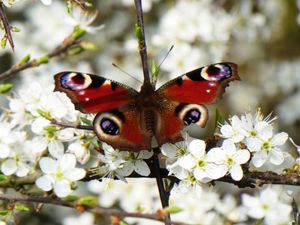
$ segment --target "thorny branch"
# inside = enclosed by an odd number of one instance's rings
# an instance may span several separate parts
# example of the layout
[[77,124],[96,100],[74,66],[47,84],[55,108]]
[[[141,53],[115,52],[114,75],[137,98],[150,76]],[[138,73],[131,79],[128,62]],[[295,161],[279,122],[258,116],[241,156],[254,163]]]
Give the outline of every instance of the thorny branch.
[[[13,67],[6,71],[0,74],[0,81],[6,80],[6,79],[10,78],[19,72],[29,68],[37,67],[45,62],[41,62],[39,59],[34,59],[27,62],[19,64],[14,65]],[[71,37],[67,37],[62,43],[51,52],[45,55],[43,58],[47,58],[48,59],[52,58],[57,57],[65,53],[72,47],[80,44],[82,41],[72,39]]]
[[0,23],[1,21],[5,31],[5,37],[9,42],[12,49],[13,51],[14,49],[14,44],[11,33],[11,27],[9,23],[8,19],[5,13],[2,1],[0,1]]
[[[151,220],[165,222],[169,223],[171,222],[167,216],[166,217],[167,213],[161,210],[151,214],[150,213],[128,212],[117,209],[106,208],[97,206],[90,206],[80,203],[80,201],[68,201],[55,198],[47,196],[15,196],[0,194],[0,200],[14,202],[22,202],[39,203],[56,205],[75,209],[81,211],[88,211],[97,215],[109,217],[113,216],[121,219],[130,217],[133,218],[149,219]],[[173,225],[189,225],[185,223],[176,222],[172,222]]]

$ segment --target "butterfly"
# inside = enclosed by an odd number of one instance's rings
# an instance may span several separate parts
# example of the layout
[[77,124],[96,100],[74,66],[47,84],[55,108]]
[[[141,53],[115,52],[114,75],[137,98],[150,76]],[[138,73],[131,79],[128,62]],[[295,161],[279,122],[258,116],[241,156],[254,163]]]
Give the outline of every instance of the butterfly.
[[231,81],[240,79],[237,70],[237,65],[230,62],[222,62],[199,68],[182,75],[166,83],[156,90],[154,85],[144,82],[139,92],[132,88],[126,85],[100,76],[84,73],[74,72],[68,71],[59,73],[55,75],[55,91],[65,92],[73,103],[76,109],[86,114],[95,113],[96,115],[93,121],[93,129],[99,139],[120,150],[138,151],[153,148],[153,139],[157,141],[158,147],[165,143],[174,143],[182,140],[181,131],[184,128],[192,124],[196,124],[203,128],[208,120],[208,111],[205,105],[214,103],[220,99],[229,83]]

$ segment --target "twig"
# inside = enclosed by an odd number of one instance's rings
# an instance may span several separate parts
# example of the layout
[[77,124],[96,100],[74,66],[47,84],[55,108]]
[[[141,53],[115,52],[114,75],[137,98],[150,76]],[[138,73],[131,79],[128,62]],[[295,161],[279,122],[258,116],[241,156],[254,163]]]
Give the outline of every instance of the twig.
[[50,120],[52,124],[59,126],[63,128],[72,128],[84,130],[94,130],[93,126],[86,125],[74,124],[68,124],[56,121],[55,119],[52,119]]
[[[58,199],[53,198],[48,196],[15,196],[0,194],[0,200],[6,201],[17,202],[21,202],[40,203],[56,205],[67,207],[69,208],[85,210],[93,213],[97,215],[106,216],[115,216],[119,218],[128,218],[126,217],[148,219],[156,221],[166,222],[170,222],[168,218],[161,216],[161,213],[151,213],[153,214],[148,213],[144,213],[128,212],[117,209],[105,208],[97,206],[93,206],[81,205],[80,200],[78,201],[69,201]],[[189,224],[177,222],[173,222],[172,221],[173,225],[187,225]]]
[[77,5],[83,9],[86,9],[90,4],[86,2],[82,2],[79,0],[70,0],[73,2]]
[[[13,76],[17,73],[26,69],[36,67],[42,64],[44,62],[40,62],[38,59],[34,59],[30,61],[25,63],[19,64],[14,65],[13,67],[6,71],[0,74],[0,81],[2,81],[9,78]],[[61,44],[51,52],[46,55],[45,57],[50,59],[61,55],[61,54],[65,53],[73,46],[80,44],[81,41],[75,40],[68,38],[66,38],[63,42],[62,44]]]
[[141,58],[142,65],[144,78],[144,85],[150,85],[150,79],[148,63],[147,48],[145,38],[144,28],[143,17],[142,9],[141,0],[135,0],[135,4],[137,13],[137,23],[140,30],[141,37],[138,37],[139,51]]
[[2,22],[5,32],[5,36],[9,42],[12,49],[14,52],[14,44],[11,33],[11,27],[9,23],[8,19],[5,13],[2,1],[0,1],[0,21]]

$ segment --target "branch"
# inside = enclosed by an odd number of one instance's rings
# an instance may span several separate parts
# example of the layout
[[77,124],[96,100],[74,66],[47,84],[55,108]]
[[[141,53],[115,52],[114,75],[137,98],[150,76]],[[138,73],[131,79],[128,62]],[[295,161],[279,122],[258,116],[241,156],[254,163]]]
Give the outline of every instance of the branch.
[[143,16],[141,0],[135,0],[135,4],[137,13],[137,20],[138,28],[136,28],[136,33],[138,40],[139,47],[139,51],[141,58],[143,71],[144,77],[144,85],[150,85],[150,79],[148,63],[147,51],[147,47],[146,45],[144,29]]
[[12,49],[14,52],[14,45],[11,33],[11,27],[9,23],[8,19],[5,13],[2,1],[0,1],[0,22],[2,22],[5,32],[5,37],[9,42]]
[[[117,209],[113,209],[96,206],[89,206],[81,204],[80,201],[68,201],[59,199],[55,199],[51,197],[47,196],[15,196],[0,194],[0,200],[6,201],[17,202],[41,203],[61,206],[71,208],[82,211],[88,211],[97,215],[105,216],[107,217],[114,216],[122,219],[128,217],[135,218],[148,219],[156,221],[167,222],[171,222],[165,215],[165,212],[159,211],[156,213],[146,213],[128,212]],[[187,225],[189,224],[177,222],[172,222],[172,225]]]
[[68,124],[56,121],[55,119],[52,119],[50,120],[52,124],[59,126],[63,128],[71,128],[84,130],[88,130],[92,131],[94,130],[93,126],[86,125],[74,124]]
[[[6,71],[0,74],[0,81],[10,78],[19,72],[29,68],[37,67],[42,64],[45,63],[45,61],[38,59],[34,59],[30,61],[27,61],[29,62],[14,65],[13,67]],[[46,59],[46,61],[46,63],[48,59],[60,56],[61,54],[65,53],[72,47],[81,43],[81,41],[76,40],[69,36],[57,47],[54,50],[43,57],[42,58]]]

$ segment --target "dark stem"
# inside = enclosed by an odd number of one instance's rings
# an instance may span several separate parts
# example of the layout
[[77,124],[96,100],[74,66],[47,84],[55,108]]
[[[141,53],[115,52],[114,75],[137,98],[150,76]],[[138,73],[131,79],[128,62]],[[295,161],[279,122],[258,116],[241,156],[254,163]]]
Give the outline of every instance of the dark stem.
[[150,85],[150,79],[148,63],[147,50],[145,38],[144,28],[143,17],[142,7],[141,0],[135,0],[135,4],[137,13],[137,23],[138,25],[141,30],[141,36],[139,39],[138,37],[139,51],[141,58],[143,71],[144,79],[144,85]]
[[5,36],[9,42],[12,49],[14,52],[14,45],[11,33],[11,27],[9,23],[8,19],[4,11],[3,4],[0,0],[0,22],[1,20],[5,31]]
[[[158,149],[154,149],[154,154],[152,158],[153,160],[153,168],[157,184],[159,192],[161,203],[163,208],[167,208],[169,205],[169,193],[166,193],[162,176],[160,172],[161,172],[158,155],[160,151],[159,152],[159,147]],[[172,220],[170,220],[170,216],[168,213],[167,216],[168,220],[166,222],[165,220],[165,225],[171,225],[171,223],[167,222]]]

